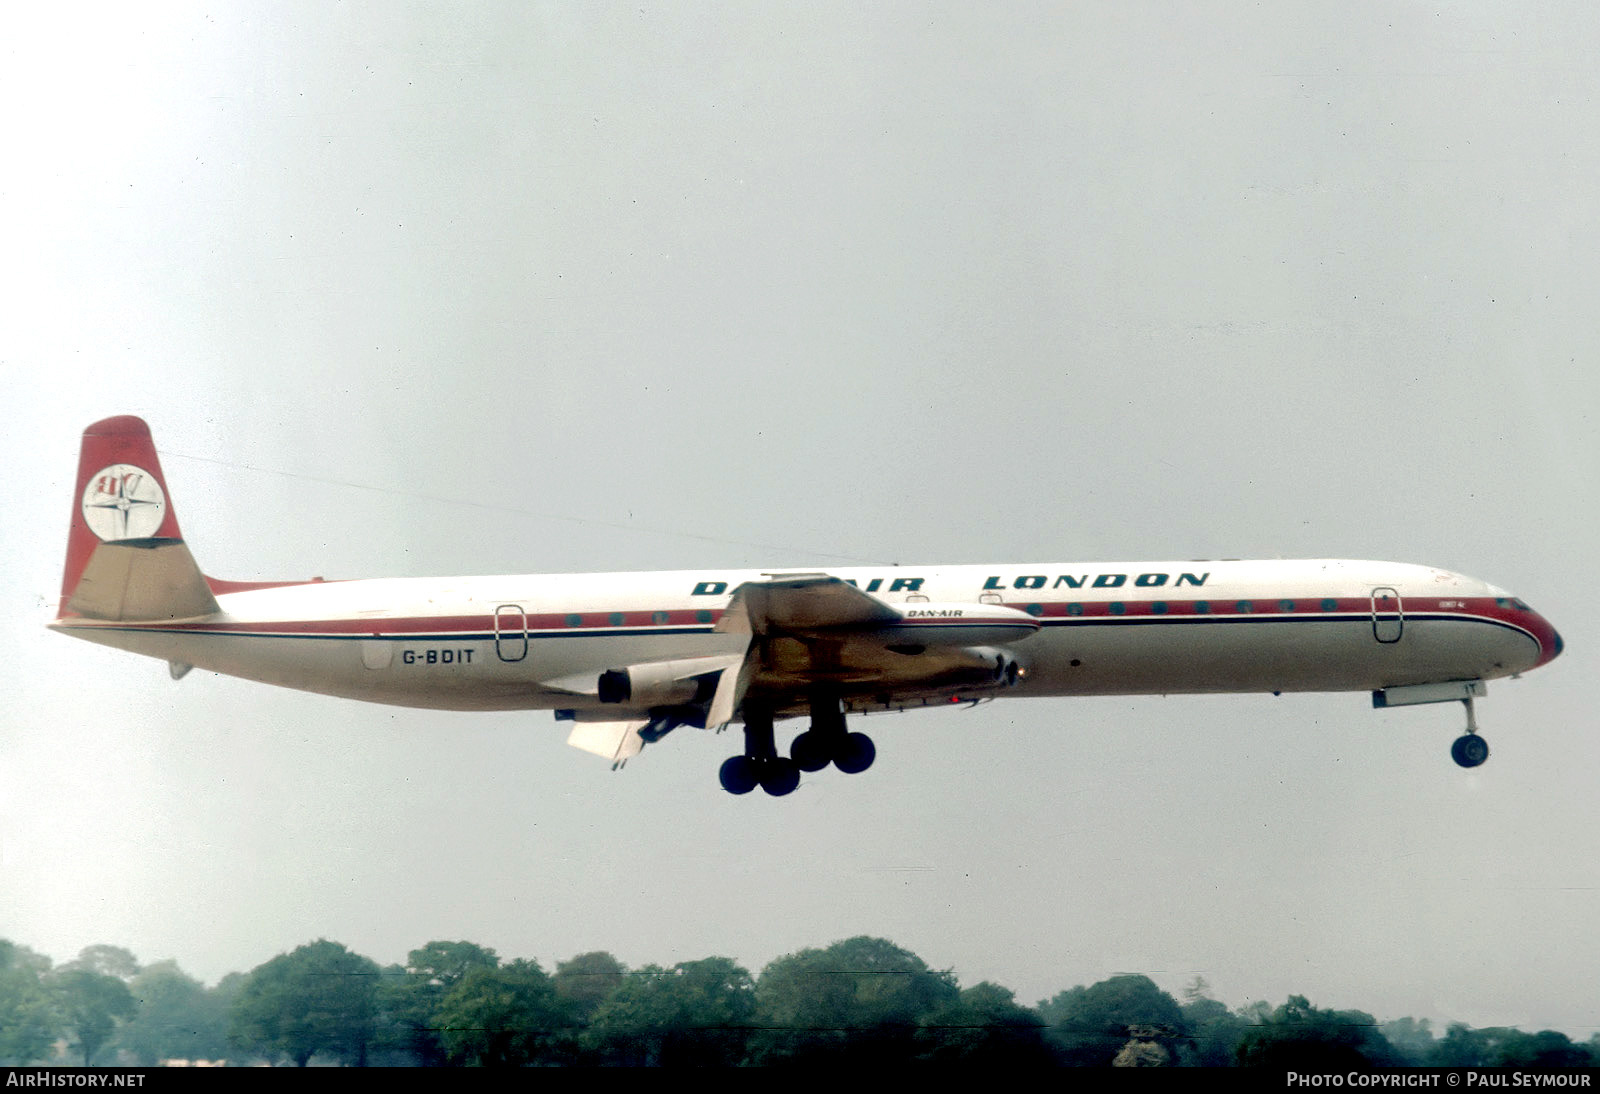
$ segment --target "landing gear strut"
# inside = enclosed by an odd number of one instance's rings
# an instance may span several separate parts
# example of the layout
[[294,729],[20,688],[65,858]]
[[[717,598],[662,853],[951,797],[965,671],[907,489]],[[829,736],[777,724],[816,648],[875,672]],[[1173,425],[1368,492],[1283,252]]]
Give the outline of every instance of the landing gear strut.
[[802,771],[819,771],[831,763],[847,775],[865,771],[875,759],[875,745],[865,734],[849,732],[840,702],[836,696],[814,695],[810,701],[811,726],[797,737],[791,747],[791,756]]
[[719,775],[723,788],[732,794],[747,794],[759,785],[771,796],[783,796],[793,792],[799,784],[800,768],[794,761],[777,755],[774,740],[773,714],[770,709],[747,703],[744,710],[745,747],[743,754],[732,757],[723,763]]
[[811,727],[794,738],[789,759],[778,755],[775,744],[772,710],[747,703],[743,710],[745,742],[744,752],[723,762],[719,774],[722,787],[731,794],[748,794],[758,785],[772,796],[785,796],[797,788],[801,772],[818,772],[831,763],[846,775],[866,771],[875,760],[875,747],[869,736],[849,731],[838,697],[814,696],[810,701]]
[[1458,680],[1411,685],[1403,685],[1375,690],[1372,694],[1373,707],[1380,709],[1397,706],[1462,701],[1466,709],[1467,723],[1465,734],[1454,741],[1451,748],[1451,756],[1457,764],[1466,768],[1473,768],[1485,762],[1489,753],[1487,743],[1479,736],[1472,698],[1486,694],[1483,680]]
[[1474,768],[1485,762],[1489,754],[1489,746],[1479,734],[1472,699],[1470,695],[1462,700],[1467,711],[1467,726],[1466,733],[1455,740],[1451,747],[1451,754],[1454,761],[1463,768]]

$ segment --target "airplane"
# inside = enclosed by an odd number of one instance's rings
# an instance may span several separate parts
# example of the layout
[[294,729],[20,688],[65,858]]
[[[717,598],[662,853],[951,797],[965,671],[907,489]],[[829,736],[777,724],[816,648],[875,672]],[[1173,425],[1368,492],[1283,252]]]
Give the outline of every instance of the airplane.
[[[1428,565],[1348,560],[1238,560],[862,567],[756,572],[725,570],[476,577],[238,582],[204,576],[182,535],[149,427],[136,416],[116,416],[91,424],[83,434],[61,596],[52,629],[77,638],[165,660],[175,680],[195,667],[275,685],[370,702],[450,710],[549,710],[572,726],[569,743],[622,764],[675,729],[743,727],[743,748],[720,766],[720,783],[730,793],[790,794],[806,772],[865,772],[877,754],[871,738],[848,727],[847,716],[1011,698],[1203,693],[1370,692],[1375,708],[1461,701],[1468,725],[1450,750],[1457,765],[1475,768],[1489,756],[1472,707],[1490,679],[1517,676],[1560,655],[1563,641],[1546,619],[1505,589]],[[775,723],[809,717],[784,756],[776,746]]]

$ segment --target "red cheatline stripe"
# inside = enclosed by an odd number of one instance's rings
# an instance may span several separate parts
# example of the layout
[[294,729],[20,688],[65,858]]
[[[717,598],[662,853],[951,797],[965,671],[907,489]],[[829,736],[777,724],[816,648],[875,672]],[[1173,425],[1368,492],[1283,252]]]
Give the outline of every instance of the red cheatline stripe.
[[[1366,619],[1373,615],[1371,598],[1332,598],[1332,607],[1324,608],[1320,596],[1288,599],[1046,602],[1009,605],[1022,610],[1036,609],[1040,621],[1070,622],[1076,620],[1200,621]],[[245,622],[137,623],[102,624],[92,620],[72,621],[78,625],[190,633],[315,637],[491,635],[496,631],[495,615],[458,615],[454,616]],[[507,624],[524,621],[527,632],[556,634],[595,631],[704,628],[722,617],[719,610],[679,609],[654,611],[543,613],[500,618],[499,633],[521,634],[525,627]],[[1540,645],[1545,654],[1540,665],[1554,657],[1558,649],[1556,631],[1538,613],[1497,598],[1410,598],[1403,599],[1403,616],[1486,621],[1518,629]],[[905,620],[893,626],[989,626],[1004,625],[1027,626],[1012,620],[928,619]],[[1156,603],[1165,603],[1165,613],[1155,611]]]

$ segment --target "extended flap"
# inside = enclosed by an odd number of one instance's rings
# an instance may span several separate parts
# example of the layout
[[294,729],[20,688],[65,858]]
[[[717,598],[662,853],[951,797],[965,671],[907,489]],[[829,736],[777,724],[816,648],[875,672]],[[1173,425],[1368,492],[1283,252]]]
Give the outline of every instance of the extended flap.
[[603,722],[582,721],[577,723],[568,738],[568,744],[610,760],[614,770],[641,751],[645,743],[639,732],[650,723],[647,718],[621,721]]

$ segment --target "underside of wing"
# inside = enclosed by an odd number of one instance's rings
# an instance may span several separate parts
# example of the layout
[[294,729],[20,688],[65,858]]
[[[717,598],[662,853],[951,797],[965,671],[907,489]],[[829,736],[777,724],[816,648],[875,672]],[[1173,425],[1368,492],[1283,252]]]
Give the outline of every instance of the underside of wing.
[[894,606],[836,577],[817,573],[776,576],[767,581],[745,583],[736,589],[717,629],[751,634],[751,645],[735,680],[725,673],[707,724],[724,725],[747,697],[779,712],[803,710],[810,697],[820,692],[848,701],[854,696],[876,704],[892,704],[901,696],[935,694],[952,688],[1005,686],[1015,681],[1020,670],[1016,658],[1001,647],[1035,633],[1039,623],[1029,615],[997,605],[908,603]]
[[965,698],[981,699],[1015,682],[1022,671],[1017,657],[1002,647],[1035,633],[1039,621],[1024,613],[992,604],[933,604],[919,598],[902,605],[888,603],[831,574],[781,574],[737,586],[714,631],[747,639],[744,652],[626,665],[544,681],[545,688],[591,698],[599,703],[559,714],[579,722],[570,743],[621,763],[679,725],[719,728],[759,710],[765,718],[803,713],[823,701],[858,709],[885,709]]

